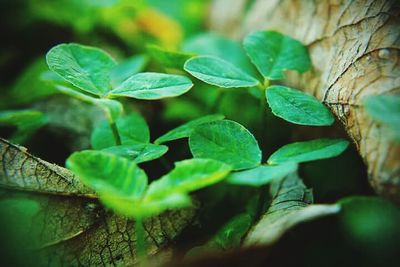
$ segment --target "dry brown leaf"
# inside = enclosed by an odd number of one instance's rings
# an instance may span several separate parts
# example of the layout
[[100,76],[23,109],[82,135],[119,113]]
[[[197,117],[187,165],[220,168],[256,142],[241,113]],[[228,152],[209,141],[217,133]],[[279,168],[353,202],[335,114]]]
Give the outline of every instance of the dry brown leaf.
[[[37,254],[41,254],[44,261],[50,265],[61,265],[66,263],[70,266],[105,266],[121,264],[130,266],[136,262],[134,244],[135,244],[134,221],[116,215],[102,207],[94,193],[86,187],[71,173],[65,169],[37,158],[26,152],[25,148],[14,145],[3,139],[0,139],[0,189],[5,192],[0,193],[0,200],[10,198],[24,198],[37,203],[40,209],[26,228],[27,240],[35,240],[26,246]],[[145,221],[145,226],[147,234],[148,248],[149,255],[158,254],[166,250],[168,245],[194,217],[195,208],[171,211]],[[34,231],[30,229],[40,229]]]

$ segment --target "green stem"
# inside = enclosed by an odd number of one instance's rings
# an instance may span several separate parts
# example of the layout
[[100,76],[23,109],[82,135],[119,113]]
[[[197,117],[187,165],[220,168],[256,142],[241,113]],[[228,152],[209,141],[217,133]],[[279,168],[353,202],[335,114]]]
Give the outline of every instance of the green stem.
[[111,128],[114,139],[117,146],[120,145],[121,145],[121,141],[119,133],[115,122],[111,121],[113,122],[109,122],[110,128]]
[[139,265],[146,265],[143,263],[145,263],[147,255],[147,251],[145,239],[145,230],[142,219],[136,219],[135,223],[136,245],[136,254],[139,261]]
[[[268,80],[266,80],[261,90],[261,95],[259,109],[259,121],[260,125],[259,132],[259,136],[260,146],[263,151],[263,149],[265,144],[264,140],[266,132],[266,97],[265,95],[266,89],[269,85],[269,84]],[[267,193],[268,187],[269,186],[265,185],[260,187],[259,192],[259,198],[256,217],[256,221],[257,220],[261,217],[264,211],[265,204],[267,200],[268,196]]]

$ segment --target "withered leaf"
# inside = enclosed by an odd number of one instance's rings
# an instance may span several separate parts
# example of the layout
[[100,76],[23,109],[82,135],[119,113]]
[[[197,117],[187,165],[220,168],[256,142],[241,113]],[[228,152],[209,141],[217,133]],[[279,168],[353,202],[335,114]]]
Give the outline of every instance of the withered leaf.
[[[24,222],[23,232],[24,240],[29,240],[25,246],[40,257],[41,263],[52,266],[59,265],[77,266],[81,265],[86,266],[133,265],[136,261],[134,245],[135,239],[134,221],[114,214],[102,207],[94,193],[86,187],[68,170],[35,157],[27,152],[25,148],[11,144],[6,140],[0,138],[0,201],[6,199],[21,198],[36,202],[41,209],[30,219]],[[195,208],[170,211],[150,219],[145,222],[149,255],[161,253],[168,245],[194,217]]]
[[339,205],[334,204],[330,205],[313,204],[313,198],[312,191],[305,186],[297,174],[293,173],[280,180],[276,181],[271,184],[270,193],[272,201],[267,211],[260,220],[250,231],[244,241],[244,246],[265,245],[270,245],[277,241],[283,234],[298,224],[325,216],[337,213],[340,209]]

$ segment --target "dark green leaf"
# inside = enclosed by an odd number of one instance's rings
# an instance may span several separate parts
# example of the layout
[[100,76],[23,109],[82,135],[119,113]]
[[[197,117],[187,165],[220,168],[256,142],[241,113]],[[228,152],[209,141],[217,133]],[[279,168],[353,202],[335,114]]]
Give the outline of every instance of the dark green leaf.
[[158,158],[165,154],[168,150],[168,147],[163,145],[145,144],[135,144],[131,145],[114,146],[102,149],[102,151],[124,157],[130,159],[136,163],[140,163],[153,160]]
[[171,194],[187,194],[194,191],[216,183],[222,180],[231,170],[230,166],[221,162],[210,159],[191,159],[178,162],[175,163],[175,168],[170,172],[159,179],[151,183],[145,197],[145,201],[150,201],[153,199],[158,199]]
[[376,121],[382,124],[388,128],[389,132],[389,137],[393,137],[395,139],[400,140],[400,95],[379,95],[377,96],[370,96],[365,99],[364,102],[366,110],[371,117]]
[[125,158],[114,155],[105,152],[86,150],[88,151],[77,152],[73,153],[66,161],[66,166],[76,174],[84,184],[95,190],[99,195],[104,204],[121,214],[135,214],[137,208],[138,202],[144,194],[147,187],[147,176],[144,171],[139,168],[135,163]]
[[[136,113],[132,113],[127,116],[119,118],[116,122],[117,129],[118,129],[121,140],[122,145],[131,145],[139,143],[149,143],[150,139],[150,135],[148,126],[146,122],[142,116]],[[102,121],[94,130],[91,137],[91,144],[94,149],[101,149],[114,146],[116,146],[112,131],[107,121]]]
[[211,56],[199,56],[188,60],[185,64],[184,67],[185,70],[195,77],[209,84],[214,85],[221,87],[227,88],[238,87],[250,87],[257,86],[260,82],[256,79],[230,63],[229,62],[219,58]]
[[110,74],[111,84],[114,88],[115,87],[119,85],[133,75],[142,71],[143,71],[148,62],[148,57],[142,54],[140,55],[133,56],[123,61],[117,65],[112,69]]
[[275,152],[269,157],[268,162],[270,164],[279,164],[287,162],[297,162],[297,163],[310,161],[329,158],[338,156],[340,154],[348,147],[349,143],[348,141],[341,139],[318,139],[309,141],[301,142],[297,142],[286,145],[282,147]]
[[238,67],[247,73],[253,76],[257,75],[257,72],[247,56],[241,44],[235,40],[229,39],[221,35],[214,33],[206,32],[195,36],[192,38],[185,40],[182,49],[188,52],[193,52],[199,55],[204,56],[213,56],[221,58],[229,62]]
[[103,96],[111,89],[110,80],[110,73],[116,64],[110,55],[97,48],[76,44],[61,44],[54,47],[47,53],[46,57],[49,68],[64,79],[82,90],[98,96]]
[[250,59],[264,77],[269,80],[275,80],[284,79],[284,70],[295,70],[303,73],[311,68],[311,62],[306,47],[298,41],[282,34],[272,31],[258,31],[248,34],[244,40],[244,47]]
[[264,185],[272,182],[273,181],[278,180],[293,172],[297,170],[297,164],[292,162],[288,162],[280,165],[272,166],[261,166],[251,169],[233,173],[229,175],[226,179],[227,182],[232,184],[241,185],[256,186],[256,187]]
[[11,140],[16,143],[22,143],[34,133],[38,129],[47,123],[48,119],[42,112],[34,110],[7,110],[5,111],[0,111],[0,126],[2,125],[13,126],[17,128],[15,133],[11,136]]
[[147,49],[153,59],[154,60],[162,66],[166,68],[183,69],[183,66],[185,62],[189,59],[195,55],[193,54],[187,53],[167,50],[155,45],[149,45],[148,44]]
[[149,73],[140,73],[133,76],[128,79],[119,86],[110,92],[110,96],[121,96],[130,97],[138,99],[153,100],[165,98],[178,96],[183,94],[190,90],[193,85],[190,79],[184,76],[178,75],[155,73],[147,72]]
[[326,106],[319,102],[316,98],[301,91],[283,86],[272,86],[266,89],[266,97],[273,114],[289,122],[302,125],[319,126],[330,126],[334,121],[334,117]]
[[243,213],[238,215],[233,218],[220,229],[218,230],[217,234],[213,237],[211,241],[209,242],[211,246],[215,247],[215,245],[225,250],[227,250],[239,247],[242,239],[249,229],[252,223],[252,218],[248,213]]
[[195,158],[210,158],[224,162],[232,166],[234,170],[246,169],[258,166],[261,161],[261,152],[257,142],[253,135],[243,126],[233,121],[227,120],[222,120],[203,124],[196,127],[190,136],[189,141],[190,150]]
[[224,115],[209,115],[191,121],[184,124],[168,132],[157,139],[156,139],[154,143],[157,144],[161,144],[166,142],[183,138],[189,137],[192,132],[194,128],[201,124],[205,123],[224,119]]

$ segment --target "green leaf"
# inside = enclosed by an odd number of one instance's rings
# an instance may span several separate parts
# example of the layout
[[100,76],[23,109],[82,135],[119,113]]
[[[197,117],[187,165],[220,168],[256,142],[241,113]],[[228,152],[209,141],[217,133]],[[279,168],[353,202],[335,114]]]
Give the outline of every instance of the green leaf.
[[152,58],[154,60],[162,66],[166,68],[183,69],[183,66],[185,62],[189,59],[194,56],[194,54],[167,50],[155,45],[147,45],[147,50]]
[[[131,145],[139,143],[149,143],[150,139],[150,135],[148,126],[146,122],[142,116],[136,113],[132,113],[127,116],[117,119],[116,124],[121,140],[121,145]],[[104,121],[96,127],[92,133],[91,140],[92,147],[95,149],[101,149],[114,146],[116,146],[112,131],[107,121]]]
[[72,43],[70,44],[61,44],[52,48],[46,55],[47,63],[50,69],[75,86],[86,92],[99,96],[103,96],[111,89],[110,80],[110,73],[116,64],[110,55],[97,48]]
[[292,162],[287,162],[289,163],[284,163],[280,165],[272,166],[261,166],[251,169],[233,173],[229,175],[225,180],[229,183],[239,185],[256,186],[256,187],[271,183],[273,181],[278,180],[297,170],[297,164]]
[[389,132],[389,137],[392,137],[397,140],[400,140],[400,95],[379,95],[377,96],[369,96],[364,99],[364,103],[366,110],[371,117],[376,121],[382,124],[388,128]]
[[295,124],[315,126],[330,126],[334,121],[334,117],[326,106],[319,102],[316,98],[301,91],[283,86],[270,86],[266,91],[266,97],[273,114],[287,121]]
[[145,55],[140,54],[142,55],[139,55],[133,56],[123,61],[117,65],[112,69],[110,73],[111,84],[114,88],[115,87],[119,85],[133,75],[142,71],[143,71],[148,62],[148,57]]
[[235,40],[229,39],[221,35],[215,33],[209,32],[204,32],[186,40],[185,41],[182,46],[182,51],[193,52],[202,56],[213,56],[218,57],[227,61],[238,67],[247,73],[253,76],[257,75],[257,72],[247,56],[241,44]]
[[194,128],[201,124],[205,123],[224,119],[224,115],[220,115],[216,114],[218,115],[210,115],[199,118],[186,123],[172,130],[171,130],[157,139],[156,139],[154,143],[157,144],[161,144],[166,142],[175,140],[183,138],[189,137],[192,132]]
[[145,201],[149,201],[173,194],[187,194],[191,192],[219,182],[231,171],[231,167],[228,165],[218,161],[210,159],[191,159],[178,162],[175,163],[175,168],[170,172],[159,179],[151,183],[145,197]]
[[130,213],[131,209],[135,209],[138,202],[144,194],[147,187],[147,177],[144,171],[139,168],[135,163],[125,158],[114,155],[105,152],[86,150],[88,151],[75,152],[67,159],[66,164],[67,168],[74,172],[84,184],[93,189],[98,193],[100,198],[104,204],[118,213],[125,215]]
[[275,152],[269,157],[268,162],[270,164],[279,164],[289,162],[296,162],[298,163],[329,158],[338,156],[340,154],[348,147],[349,143],[348,141],[341,139],[317,139],[309,141],[301,142],[297,142],[286,145],[282,147]]
[[157,73],[147,72],[149,73],[140,73],[133,76],[128,79],[119,86],[110,92],[110,96],[121,96],[130,97],[138,99],[153,100],[165,98],[178,96],[183,94],[190,90],[193,85],[190,79],[184,76],[178,75],[167,74]]
[[301,73],[305,72],[311,68],[311,61],[306,47],[298,41],[294,39],[277,32],[271,31],[257,31],[247,35],[243,42],[244,48],[253,64],[254,64],[262,75],[269,80],[275,80],[284,79],[284,70],[295,70]]
[[400,220],[400,212],[397,206],[389,201],[379,197],[355,196],[351,196],[340,200],[338,203],[341,207],[341,211],[339,215],[339,223],[341,230],[345,233],[347,238],[353,243],[368,249],[370,253],[377,253],[381,256],[383,251],[386,251],[388,247],[397,248],[392,252],[397,258],[398,253],[397,253],[400,242],[400,232],[399,228]]
[[48,120],[46,116],[41,112],[36,110],[32,110],[26,109],[28,110],[12,110],[0,111],[0,126],[2,125],[13,126],[17,128],[16,130],[10,138],[11,141],[19,144],[25,141],[38,129],[46,124]]
[[261,161],[261,152],[257,142],[253,135],[244,127],[238,123],[228,120],[223,120],[203,124],[196,127],[189,138],[189,144],[191,152],[195,158],[209,158],[221,161],[230,165],[236,170],[251,168],[258,166]]
[[230,63],[229,62],[219,58],[211,56],[199,56],[188,60],[185,64],[184,67],[185,70],[195,77],[209,84],[214,85],[221,87],[227,88],[238,87],[250,87],[257,86],[260,82],[256,79]]
[[19,76],[16,81],[12,86],[9,91],[6,91],[6,94],[2,93],[2,96],[0,100],[0,108],[14,106],[32,103],[36,100],[41,99],[50,95],[56,94],[57,92],[51,84],[40,79],[41,74],[47,70],[48,72],[48,67],[43,57],[41,57],[28,66]]
[[131,160],[136,163],[140,163],[153,160],[158,158],[165,154],[168,150],[168,147],[163,145],[145,144],[135,144],[133,145],[128,145],[114,146],[102,149],[102,151],[120,156],[127,158]]

